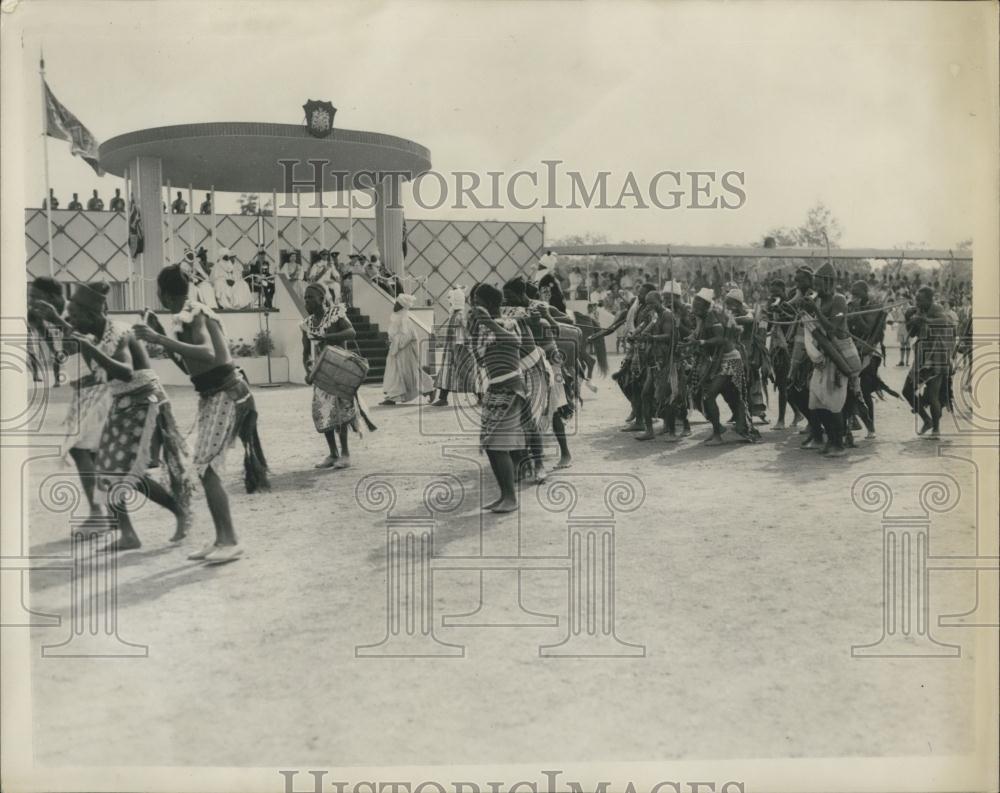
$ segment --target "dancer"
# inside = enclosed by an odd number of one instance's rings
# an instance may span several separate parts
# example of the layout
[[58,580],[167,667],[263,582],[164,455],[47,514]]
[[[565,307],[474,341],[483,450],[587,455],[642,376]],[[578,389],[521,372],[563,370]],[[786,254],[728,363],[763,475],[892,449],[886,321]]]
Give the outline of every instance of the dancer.
[[[90,515],[83,525],[87,528],[99,526],[103,517],[100,501],[95,495],[96,477],[96,458],[104,425],[110,412],[111,398],[105,370],[81,355],[78,367],[67,365],[71,377],[77,370],[81,377],[71,382],[72,394],[67,414],[63,424],[66,432],[64,451],[72,460],[77,470],[90,510]],[[48,313],[46,309],[35,308],[38,302],[49,304],[60,317],[66,307],[61,287],[53,278],[41,277],[33,281],[28,290],[28,326],[38,334],[45,333],[45,339],[60,330],[59,326],[48,322],[43,317]],[[70,343],[66,345],[67,351],[77,345]],[[112,354],[113,350],[104,349],[105,354]]]
[[[73,291],[67,311],[67,321],[63,321],[50,304],[38,303],[48,320],[61,325],[79,348],[86,362],[105,371],[112,403],[101,433],[93,463],[100,486],[108,492],[108,510],[116,519],[119,537],[101,550],[115,552],[140,548],[141,542],[128,515],[129,492],[115,485],[122,480],[174,514],[177,525],[171,542],[179,541],[186,536],[190,521],[190,502],[194,487],[188,448],[174,421],[168,398],[150,364],[144,345],[126,325],[108,320],[106,300],[110,287],[107,283],[81,284]],[[168,471],[169,490],[151,478],[147,473],[161,455]]]
[[[36,301],[45,302],[57,308],[60,315],[65,307],[65,300],[62,285],[54,278],[43,276],[33,280],[28,289],[28,308],[27,315],[28,337],[27,352],[34,382],[45,382],[45,363],[49,362],[52,368],[53,380],[53,387],[60,386],[60,360],[65,352],[59,348],[59,328],[43,318],[44,312],[34,311],[33,306]],[[49,354],[44,353],[43,348],[48,348]]]
[[[786,298],[785,282],[780,279],[774,279],[769,286],[770,297],[765,312],[765,319],[768,324],[770,371],[778,399],[778,417],[771,429],[776,430],[785,430],[785,418],[789,401],[788,392],[791,363],[790,345],[794,332],[794,325],[781,322],[790,315],[784,309]],[[791,427],[795,429],[802,417],[797,407],[792,404],[793,415]]]
[[735,431],[743,441],[754,442],[759,438],[759,434],[749,421],[745,400],[746,378],[741,355],[726,332],[727,321],[723,314],[713,307],[714,291],[707,287],[698,292],[693,301],[692,311],[697,321],[697,329],[691,346],[699,355],[694,390],[700,397],[702,411],[712,426],[712,432],[705,445],[723,445],[722,435],[725,430],[721,423],[719,411],[716,401],[719,395],[723,396],[735,419]]
[[544,462],[542,435],[548,426],[551,415],[550,402],[555,378],[544,349],[547,343],[552,343],[552,333],[547,339],[543,329],[555,322],[548,316],[543,319],[539,301],[532,306],[527,298],[524,279],[516,276],[504,285],[502,297],[501,317],[517,322],[520,340],[519,351],[527,401],[523,418],[524,431],[527,439],[528,454],[517,461],[517,481],[529,479],[535,483],[543,483],[547,477]]
[[189,559],[218,563],[236,560],[242,553],[232,521],[228,498],[220,476],[224,472],[226,452],[240,437],[244,448],[244,483],[248,493],[269,489],[267,466],[257,431],[257,414],[253,397],[244,376],[233,364],[223,325],[210,309],[189,299],[189,282],[178,266],[167,266],[157,276],[159,300],[173,315],[173,335],[167,335],[152,313],[147,311],[147,324],[136,324],[133,329],[139,339],[160,345],[183,365],[199,395],[193,462],[201,479],[215,527],[216,538],[202,549],[190,555]]
[[806,349],[814,367],[809,382],[809,408],[815,421],[822,426],[826,434],[826,441],[820,453],[833,458],[842,457],[846,452],[844,447],[846,428],[843,413],[848,394],[850,380],[861,372],[861,364],[856,349],[848,333],[846,316],[847,306],[845,297],[836,291],[834,269],[828,261],[815,272],[816,298],[808,295],[801,301],[802,308],[812,316],[813,321],[807,321],[804,329]]
[[940,421],[943,407],[952,408],[952,383],[951,356],[955,346],[954,327],[941,306],[934,301],[934,293],[931,287],[923,286],[917,292],[914,306],[905,311],[907,332],[916,339],[912,359],[912,366],[903,388],[902,395],[910,404],[913,412],[922,419],[922,424],[917,433],[926,439],[936,440],[940,438]]
[[[666,363],[661,377],[667,387],[665,400],[661,405],[661,415],[666,442],[674,442],[691,435],[688,408],[689,395],[688,388],[690,373],[689,359],[683,355],[682,340],[694,331],[694,324],[689,307],[683,300],[684,291],[681,284],[672,279],[665,283],[662,290],[664,307],[670,310],[673,320],[670,336],[665,349]],[[677,434],[677,419],[681,421],[681,433]]]
[[446,327],[441,366],[435,378],[435,385],[437,389],[437,399],[431,404],[436,407],[448,406],[449,393],[471,393],[475,388],[476,363],[468,347],[466,332],[466,294],[463,286],[456,286],[447,293],[446,298],[449,308],[449,317]]
[[727,292],[724,303],[726,309],[735,324],[730,326],[734,341],[742,356],[747,379],[749,413],[748,421],[752,421],[752,417],[758,417],[762,423],[767,423],[764,383],[770,375],[769,362],[763,330],[756,316],[745,304],[743,290],[734,287]]
[[[356,333],[342,304],[332,302],[328,291],[319,283],[309,283],[305,289],[305,305],[308,315],[301,324],[303,349],[303,365],[307,373],[306,382],[312,384],[314,367],[327,344],[346,348],[346,342],[356,338]],[[329,455],[314,468],[340,470],[350,467],[351,461],[348,443],[348,430],[360,433],[358,421],[359,413],[371,431],[376,427],[367,418],[356,394],[353,400],[329,393],[313,385],[312,415],[316,431],[324,435],[328,445]]]
[[433,382],[420,365],[417,339],[408,310],[415,304],[415,296],[401,292],[395,299],[393,314],[389,321],[388,333],[390,344],[387,357],[383,387],[385,398],[380,404],[386,406],[393,406],[400,402],[409,402],[418,398],[421,394],[430,395],[433,391]]
[[580,384],[583,378],[583,366],[578,354],[585,345],[584,329],[575,326],[573,320],[542,300],[536,286],[527,282],[524,286],[524,292],[528,300],[529,309],[537,309],[544,321],[548,323],[548,330],[551,334],[546,336],[542,346],[553,375],[550,390],[550,407],[553,432],[560,450],[560,457],[553,469],[557,470],[571,467],[572,457],[569,449],[566,424],[575,413],[578,404],[582,402],[580,395]]
[[626,308],[621,311],[613,322],[606,328],[594,334],[589,338],[599,338],[615,332],[620,328],[624,331],[624,338],[626,345],[626,351],[618,372],[611,375],[630,403],[631,411],[620,431],[634,432],[643,429],[636,420],[637,414],[636,405],[641,389],[641,383],[637,379],[638,366],[635,360],[635,351],[634,335],[640,311],[645,308],[645,297],[654,287],[650,284],[645,284],[640,287],[637,295]]
[[645,300],[649,310],[647,321],[636,332],[637,344],[645,357],[638,418],[645,431],[635,437],[639,442],[654,439],[653,419],[661,414],[671,394],[671,343],[674,330],[674,313],[662,305],[662,296],[654,289],[646,294]]
[[870,299],[868,283],[860,279],[851,285],[851,300],[848,304],[848,327],[861,359],[861,372],[858,379],[858,386],[867,417],[865,422],[867,433],[865,438],[870,440],[876,438],[873,394],[884,392],[899,398],[898,393],[889,388],[880,378],[878,371],[883,359],[880,349],[884,349],[884,336],[887,316],[881,305]]
[[482,401],[480,443],[488,458],[500,491],[499,498],[482,507],[496,513],[514,512],[518,505],[513,461],[510,453],[525,449],[526,440],[522,425],[522,417],[527,407],[527,393],[523,379],[519,351],[521,339],[515,322],[506,327],[499,322],[502,298],[501,292],[488,284],[478,284],[471,296],[473,306],[470,316],[470,334],[476,359],[486,376],[488,385]]

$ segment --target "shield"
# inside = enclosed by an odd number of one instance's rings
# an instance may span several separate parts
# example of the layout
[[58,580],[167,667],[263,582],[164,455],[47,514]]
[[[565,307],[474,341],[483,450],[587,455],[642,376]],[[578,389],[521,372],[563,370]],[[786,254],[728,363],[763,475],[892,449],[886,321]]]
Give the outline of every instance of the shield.
[[307,129],[312,136],[320,138],[326,137],[331,133],[336,109],[329,101],[308,100],[303,106],[305,112]]

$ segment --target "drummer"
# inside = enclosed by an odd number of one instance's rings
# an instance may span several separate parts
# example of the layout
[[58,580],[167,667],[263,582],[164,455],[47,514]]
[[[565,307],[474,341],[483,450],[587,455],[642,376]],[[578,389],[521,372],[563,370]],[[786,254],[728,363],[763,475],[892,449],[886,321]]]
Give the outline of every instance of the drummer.
[[[309,283],[305,288],[304,299],[307,316],[300,325],[302,331],[303,359],[307,383],[312,383],[313,370],[327,344],[344,348],[347,342],[355,338],[356,332],[348,318],[343,304],[331,300],[328,290],[319,283]],[[348,442],[348,429],[361,433],[359,417],[365,421],[370,431],[376,428],[367,418],[357,396],[352,400],[331,394],[314,385],[312,403],[312,415],[316,431],[324,435],[327,441],[329,453],[315,468],[341,470],[351,466]]]

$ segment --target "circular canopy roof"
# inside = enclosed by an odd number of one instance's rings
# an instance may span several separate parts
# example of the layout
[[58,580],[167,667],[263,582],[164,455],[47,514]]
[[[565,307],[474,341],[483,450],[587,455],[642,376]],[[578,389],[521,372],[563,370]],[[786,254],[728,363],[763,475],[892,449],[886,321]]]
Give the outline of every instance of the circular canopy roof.
[[313,182],[313,169],[308,160],[328,161],[324,167],[324,191],[334,192],[350,185],[336,181],[330,172],[345,172],[354,175],[364,172],[402,172],[410,181],[431,168],[429,149],[412,141],[384,134],[335,128],[326,138],[313,137],[304,125],[239,122],[221,122],[168,126],[136,131],[112,138],[100,145],[100,164],[105,171],[122,177],[129,162],[139,156],[161,159],[163,182],[179,188],[193,187],[206,190],[214,186],[216,191],[248,193],[285,192],[285,169],[278,161],[295,160],[294,179]]

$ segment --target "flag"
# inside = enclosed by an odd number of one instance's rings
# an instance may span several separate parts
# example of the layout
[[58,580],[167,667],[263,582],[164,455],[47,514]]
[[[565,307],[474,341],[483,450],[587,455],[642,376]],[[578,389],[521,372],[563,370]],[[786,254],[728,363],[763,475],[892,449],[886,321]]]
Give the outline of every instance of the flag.
[[57,100],[47,84],[43,79],[46,109],[46,124],[45,135],[70,142],[72,154],[81,157],[94,169],[98,176],[103,176],[104,172],[99,166],[99,144],[91,132],[66,108]]
[[407,230],[405,218],[404,217],[402,228],[402,252],[404,260],[405,260],[408,254]]
[[137,205],[133,198],[130,202],[130,207],[128,223],[128,242],[131,255],[133,259],[144,250],[144,236],[141,215]]

